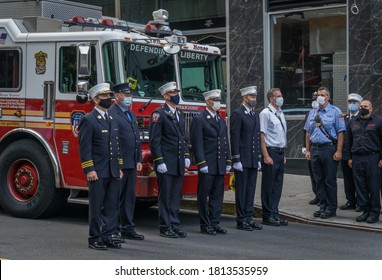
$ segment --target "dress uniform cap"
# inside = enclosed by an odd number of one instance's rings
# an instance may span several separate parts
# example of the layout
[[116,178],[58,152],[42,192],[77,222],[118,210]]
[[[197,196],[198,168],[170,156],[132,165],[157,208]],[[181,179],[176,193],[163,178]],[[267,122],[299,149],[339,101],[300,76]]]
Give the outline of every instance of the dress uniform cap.
[[112,91],[110,89],[110,84],[108,83],[100,83],[96,85],[89,89],[89,95],[91,99],[95,98],[97,95],[102,94],[108,93],[112,93]]
[[257,86],[251,86],[247,87],[240,89],[241,95],[241,96],[252,95],[257,95]]
[[356,101],[360,103],[361,103],[363,99],[359,94],[355,93],[351,93],[350,95],[349,93],[347,100],[350,101]]
[[158,88],[158,90],[161,94],[162,96],[168,92],[175,91],[179,91],[177,92],[181,91],[177,88],[177,86],[176,82],[169,82],[165,84]]
[[205,100],[215,99],[219,99],[220,101],[221,97],[221,90],[217,89],[209,91],[208,91],[204,93],[203,94]]
[[131,91],[131,84],[129,83],[122,83],[120,84],[114,85],[113,88],[113,92],[116,93],[122,93],[129,94],[133,93]]

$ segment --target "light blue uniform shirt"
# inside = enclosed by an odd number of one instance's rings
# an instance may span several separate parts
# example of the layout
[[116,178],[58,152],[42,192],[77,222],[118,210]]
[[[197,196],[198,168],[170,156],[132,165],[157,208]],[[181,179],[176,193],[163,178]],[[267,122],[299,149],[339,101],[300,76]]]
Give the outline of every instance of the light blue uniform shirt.
[[[308,131],[310,135],[310,139],[311,143],[318,144],[332,143],[332,140],[323,134],[326,133],[330,135],[337,140],[337,133],[346,131],[345,123],[340,109],[328,103],[328,105],[323,109],[312,109],[309,114],[306,122],[304,127],[305,131]],[[322,131],[317,124],[316,117],[317,113],[323,125]]]
[[260,118],[260,131],[264,133],[266,145],[268,147],[286,148],[287,142],[287,126],[283,112],[281,110],[277,110],[271,105],[268,107],[263,109],[259,116]]

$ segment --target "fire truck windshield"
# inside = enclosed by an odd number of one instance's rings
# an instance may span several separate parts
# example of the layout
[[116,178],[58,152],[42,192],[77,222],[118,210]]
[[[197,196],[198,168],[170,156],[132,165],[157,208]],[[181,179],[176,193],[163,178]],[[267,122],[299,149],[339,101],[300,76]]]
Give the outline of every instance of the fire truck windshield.
[[222,89],[222,102],[225,102],[226,98],[223,83],[223,78],[221,56],[205,53],[201,53],[184,50],[182,50],[179,55],[180,72],[182,88],[182,96],[185,101],[204,102],[203,93],[213,89]]
[[160,93],[158,92],[158,88],[167,82],[176,80],[174,61],[173,57],[166,54],[161,46],[156,46],[145,44],[121,42],[109,42],[103,45],[103,56],[105,67],[105,80],[110,81],[115,84],[126,82],[131,82],[133,91],[135,97],[144,98],[153,98],[160,97]]

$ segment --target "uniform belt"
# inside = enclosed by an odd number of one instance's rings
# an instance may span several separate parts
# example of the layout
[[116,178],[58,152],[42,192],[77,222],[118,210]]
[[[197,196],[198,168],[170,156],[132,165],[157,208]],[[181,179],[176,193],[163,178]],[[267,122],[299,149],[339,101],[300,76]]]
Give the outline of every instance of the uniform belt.
[[318,148],[322,147],[331,146],[335,144],[332,142],[328,143],[321,143],[323,144],[317,143],[311,143],[311,147]]
[[284,152],[285,150],[285,148],[273,147],[267,147],[267,149],[269,149],[279,152]]
[[361,152],[353,153],[353,155],[360,156],[366,156],[375,154],[379,154],[379,152],[373,151],[363,151],[365,152]]

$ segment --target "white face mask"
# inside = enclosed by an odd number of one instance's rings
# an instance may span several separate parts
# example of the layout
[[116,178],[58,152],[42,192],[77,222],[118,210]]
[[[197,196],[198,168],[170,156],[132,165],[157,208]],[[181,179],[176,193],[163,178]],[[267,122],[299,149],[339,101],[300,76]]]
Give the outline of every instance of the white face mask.
[[214,101],[212,107],[212,108],[215,112],[219,110],[221,106],[221,105],[220,101]]
[[315,109],[319,108],[319,105],[317,101],[315,99],[313,102],[312,100],[312,105],[311,105],[313,109]]
[[278,97],[277,99],[276,97],[275,105],[279,107],[282,107],[283,103],[284,102],[283,97]]
[[317,99],[318,104],[321,105],[325,104],[325,97],[323,96],[318,96]]

